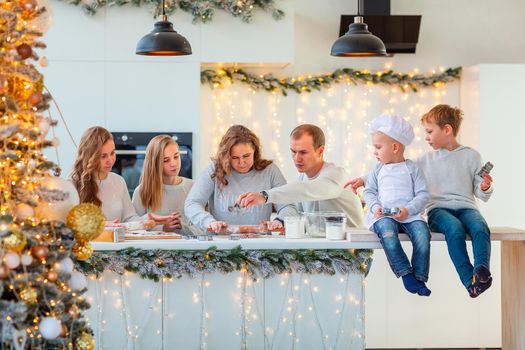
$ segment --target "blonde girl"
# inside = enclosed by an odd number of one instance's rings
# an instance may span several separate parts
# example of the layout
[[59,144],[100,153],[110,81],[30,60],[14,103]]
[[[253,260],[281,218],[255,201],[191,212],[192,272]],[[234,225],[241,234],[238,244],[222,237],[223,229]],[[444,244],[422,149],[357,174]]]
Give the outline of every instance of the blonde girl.
[[178,145],[174,139],[167,135],[158,135],[151,140],[147,146],[143,172],[140,180],[140,184],[134,191],[132,202],[135,209],[138,215],[143,215],[148,214],[152,218],[163,223],[162,230],[167,232],[182,229],[186,222],[183,215],[184,201],[191,188],[193,181],[178,175],[181,167],[181,158]]

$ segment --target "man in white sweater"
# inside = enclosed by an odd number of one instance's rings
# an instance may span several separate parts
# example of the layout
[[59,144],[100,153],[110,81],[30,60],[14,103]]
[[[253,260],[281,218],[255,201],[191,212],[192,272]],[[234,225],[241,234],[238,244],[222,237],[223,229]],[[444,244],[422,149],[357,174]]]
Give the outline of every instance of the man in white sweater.
[[241,195],[237,200],[241,207],[248,207],[269,203],[282,204],[297,203],[298,209],[305,212],[336,211],[345,213],[347,218],[347,226],[352,227],[364,227],[364,216],[360,200],[351,190],[343,188],[348,175],[345,169],[324,161],[325,135],[319,127],[309,124],[302,124],[294,129],[290,136],[290,149],[295,166],[300,173],[298,181],[292,182],[282,186],[259,192],[248,192]]

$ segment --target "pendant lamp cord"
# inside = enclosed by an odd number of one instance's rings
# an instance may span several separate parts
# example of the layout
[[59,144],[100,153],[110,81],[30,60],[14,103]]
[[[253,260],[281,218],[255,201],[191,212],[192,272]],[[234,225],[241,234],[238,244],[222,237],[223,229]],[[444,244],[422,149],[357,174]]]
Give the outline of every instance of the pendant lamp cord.
[[162,19],[165,23],[167,21],[167,17],[165,13],[165,0],[162,0]]
[[358,3],[357,6],[358,4],[357,9],[357,16],[360,16],[360,4],[361,0],[357,0]]

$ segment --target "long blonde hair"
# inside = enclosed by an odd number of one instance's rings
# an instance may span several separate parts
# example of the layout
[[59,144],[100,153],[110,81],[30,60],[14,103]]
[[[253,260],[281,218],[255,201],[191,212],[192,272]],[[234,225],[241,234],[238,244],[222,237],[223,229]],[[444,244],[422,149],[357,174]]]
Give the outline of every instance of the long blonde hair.
[[217,178],[219,189],[223,189],[229,183],[224,177],[232,173],[232,168],[230,162],[230,152],[232,147],[238,144],[251,144],[254,150],[254,161],[253,168],[257,170],[263,170],[273,162],[262,158],[262,149],[259,138],[249,129],[242,125],[233,125],[225,133],[220,142],[216,156],[211,160],[215,161],[215,170],[211,178]]
[[167,135],[158,135],[149,142],[146,150],[146,154],[144,162],[143,172],[140,179],[140,197],[144,208],[154,211],[160,208],[162,204],[163,186],[163,168],[164,150],[169,145],[174,145],[178,146],[177,142],[171,137]]
[[106,142],[113,139],[111,133],[103,127],[96,126],[88,129],[84,132],[81,138],[77,153],[77,157],[74,163],[73,170],[71,174],[71,178],[74,185],[79,193],[81,203],[92,203],[100,207],[102,203],[98,196],[99,189],[96,180],[97,174],[100,168],[101,148]]

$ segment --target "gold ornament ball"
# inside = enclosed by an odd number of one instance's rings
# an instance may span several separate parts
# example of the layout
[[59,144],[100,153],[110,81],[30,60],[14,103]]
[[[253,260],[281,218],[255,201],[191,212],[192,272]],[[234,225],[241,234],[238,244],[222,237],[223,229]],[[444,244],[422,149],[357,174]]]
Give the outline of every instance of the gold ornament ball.
[[82,203],[72,208],[67,216],[66,225],[74,231],[74,235],[76,240],[84,242],[87,242],[99,236],[103,232],[105,224],[105,217],[101,209],[92,203]]
[[58,278],[58,273],[55,271],[51,271],[53,270],[49,271],[48,271],[46,275],[47,280],[51,282],[55,282]]
[[77,338],[76,338],[74,343],[75,345],[75,349],[78,350],[94,350],[95,342],[93,337],[90,333],[84,332]]
[[9,268],[4,264],[0,264],[0,279],[5,279],[9,274]]
[[31,247],[31,252],[34,257],[41,260],[46,259],[49,254],[49,250],[47,246],[36,246],[32,248]]
[[19,45],[16,49],[18,54],[22,59],[26,59],[32,56],[32,49],[30,45],[24,43],[24,44]]
[[78,260],[83,261],[88,259],[92,256],[93,252],[93,248],[91,244],[88,242],[77,242],[73,248],[73,252],[77,258]]
[[20,291],[20,299],[26,303],[27,304],[33,304],[37,302],[37,296],[38,298],[37,290],[34,288],[30,287],[26,287]]
[[3,244],[6,249],[9,250],[20,253],[24,248],[26,246],[27,240],[26,236],[20,231],[13,231],[12,233],[3,239]]

